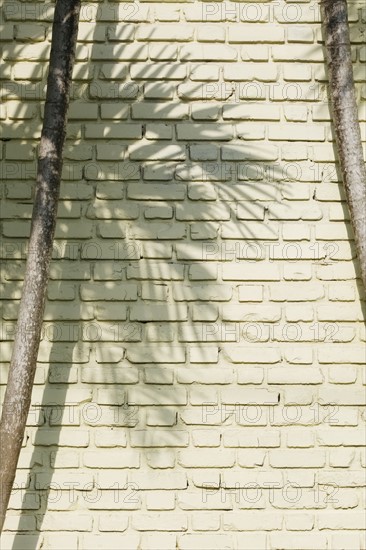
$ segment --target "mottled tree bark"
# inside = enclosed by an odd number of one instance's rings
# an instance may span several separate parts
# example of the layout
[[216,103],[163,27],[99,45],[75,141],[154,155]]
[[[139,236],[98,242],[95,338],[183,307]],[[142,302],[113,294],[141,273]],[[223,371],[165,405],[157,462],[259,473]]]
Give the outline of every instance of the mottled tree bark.
[[25,430],[27,416],[29,411],[42,325],[57,211],[63,159],[63,148],[66,132],[67,114],[78,27],[80,7],[80,0],[57,0],[55,8],[44,118],[39,150],[35,200],[33,209],[25,276],[19,311],[18,320],[0,426],[1,461],[0,480],[0,531],[2,530]]
[[327,53],[330,95],[339,161],[353,228],[355,237],[357,253],[361,268],[361,278],[366,289],[366,173],[363,155],[353,75],[348,21],[347,4],[346,0],[322,0],[321,4],[323,31]]

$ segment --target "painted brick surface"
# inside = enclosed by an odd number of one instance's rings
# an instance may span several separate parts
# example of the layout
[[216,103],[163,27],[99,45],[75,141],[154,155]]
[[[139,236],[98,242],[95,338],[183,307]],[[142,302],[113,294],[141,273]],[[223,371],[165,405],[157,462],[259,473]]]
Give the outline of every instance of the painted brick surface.
[[[346,204],[335,157],[318,2],[273,2],[83,2],[72,92],[58,222],[33,399],[3,538],[3,549],[88,550],[106,549],[149,550],[363,550],[365,466],[365,357],[364,298]],[[1,388],[4,392],[22,284],[33,197],[37,147],[41,129],[53,9],[52,3],[5,2],[1,36],[3,66],[1,76],[1,244]],[[365,85],[364,6],[359,0],[348,2],[360,124],[365,123]]]

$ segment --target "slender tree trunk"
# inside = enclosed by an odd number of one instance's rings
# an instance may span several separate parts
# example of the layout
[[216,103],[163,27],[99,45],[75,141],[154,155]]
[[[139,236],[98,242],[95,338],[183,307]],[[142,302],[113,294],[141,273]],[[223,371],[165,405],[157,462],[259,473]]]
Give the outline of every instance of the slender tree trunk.
[[80,0],[57,0],[55,9],[44,119],[39,151],[35,200],[33,210],[27,262],[16,333],[3,408],[0,429],[1,459],[0,480],[0,531],[2,530],[23,439],[27,417],[29,411],[42,325],[56,219],[63,159],[62,155],[66,132],[67,114],[79,19]]
[[356,242],[357,253],[361,268],[361,278],[366,289],[366,173],[363,155],[352,67],[347,7],[347,0],[321,0],[321,5],[323,28],[327,53],[331,103],[333,111],[333,122],[335,129],[338,154],[340,166]]

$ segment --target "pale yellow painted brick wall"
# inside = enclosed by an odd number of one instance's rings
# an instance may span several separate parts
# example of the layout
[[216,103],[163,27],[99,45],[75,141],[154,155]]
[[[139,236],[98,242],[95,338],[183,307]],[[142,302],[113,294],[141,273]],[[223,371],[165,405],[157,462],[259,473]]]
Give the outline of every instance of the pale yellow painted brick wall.
[[[135,550],[364,550],[365,398],[363,299],[348,213],[335,162],[334,137],[328,105],[318,2],[83,3],[57,232],[34,395],[2,546],[6,549]],[[4,389],[22,283],[50,43],[52,3],[4,1],[1,39],[2,61],[1,224],[2,385]],[[349,2],[352,45],[362,137],[365,141],[366,12],[362,2]]]

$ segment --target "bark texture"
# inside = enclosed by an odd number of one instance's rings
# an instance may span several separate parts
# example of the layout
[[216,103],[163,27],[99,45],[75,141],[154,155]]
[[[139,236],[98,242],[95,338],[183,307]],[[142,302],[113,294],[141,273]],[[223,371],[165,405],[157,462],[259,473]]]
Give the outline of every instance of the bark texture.
[[330,95],[339,161],[354,233],[358,257],[361,269],[361,278],[366,289],[366,173],[363,155],[353,75],[348,21],[347,4],[346,0],[321,0],[321,6],[323,30],[327,54],[330,91]]
[[44,119],[39,150],[35,199],[32,216],[32,220],[25,276],[15,338],[2,414],[0,429],[1,458],[0,481],[0,531],[2,530],[23,439],[27,417],[29,411],[42,325],[56,219],[63,160],[63,148],[66,132],[67,114],[79,19],[80,0],[57,0],[55,8]]

